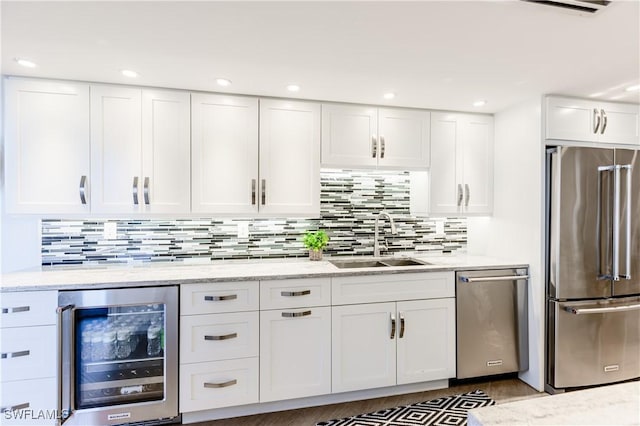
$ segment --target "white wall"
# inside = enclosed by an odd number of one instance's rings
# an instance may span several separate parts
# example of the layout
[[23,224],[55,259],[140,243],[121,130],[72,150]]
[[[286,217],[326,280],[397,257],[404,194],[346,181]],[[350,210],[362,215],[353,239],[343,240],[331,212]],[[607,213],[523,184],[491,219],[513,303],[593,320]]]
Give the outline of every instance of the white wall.
[[541,136],[542,121],[541,112],[541,98],[536,98],[495,114],[495,142],[494,213],[492,217],[470,219],[468,224],[469,252],[512,260],[529,264],[531,278],[529,282],[529,370],[521,374],[521,379],[540,391],[544,390],[544,342],[545,306],[544,255],[544,149]]

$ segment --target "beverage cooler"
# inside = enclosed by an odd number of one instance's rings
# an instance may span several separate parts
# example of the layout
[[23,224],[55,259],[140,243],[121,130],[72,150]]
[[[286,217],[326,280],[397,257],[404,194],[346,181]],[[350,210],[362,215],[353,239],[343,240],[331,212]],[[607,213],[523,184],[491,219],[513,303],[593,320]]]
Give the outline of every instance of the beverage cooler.
[[87,425],[92,424],[106,425],[139,422],[163,423],[175,420],[178,415],[177,390],[177,354],[178,288],[174,286],[124,289],[76,291],[60,291],[58,313],[59,317],[60,375],[60,410],[63,424]]

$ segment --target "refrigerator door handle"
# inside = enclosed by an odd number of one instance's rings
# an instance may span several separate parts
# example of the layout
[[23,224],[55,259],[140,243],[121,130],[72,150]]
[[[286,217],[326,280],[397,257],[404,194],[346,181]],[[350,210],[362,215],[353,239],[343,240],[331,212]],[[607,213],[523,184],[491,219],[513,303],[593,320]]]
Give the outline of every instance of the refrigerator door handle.
[[619,165],[614,165],[614,189],[613,212],[613,252],[612,269],[613,281],[620,281],[619,271],[620,263],[620,208],[621,204],[620,183],[620,171],[621,169]]
[[[596,245],[598,265],[598,280],[612,280],[616,273],[616,259],[615,257],[617,252],[614,239],[613,256],[613,265],[610,264],[608,256],[609,250],[608,244],[606,250],[603,250],[608,254],[604,255],[602,247],[603,241],[602,237],[603,233],[602,226],[604,205],[603,207],[603,173],[615,172],[615,165],[603,166],[598,167],[598,178],[597,199],[598,205],[596,223],[596,236],[597,240]],[[610,205],[610,192],[608,189],[607,194],[607,203],[606,207],[607,217],[607,224],[612,215],[614,219],[613,230],[613,234],[616,235],[615,215],[615,201],[614,204],[614,213],[611,214]],[[609,236],[611,231],[607,227],[607,233]],[[607,270],[603,272],[603,265],[605,265]],[[618,192],[616,187],[614,194]],[[611,241],[607,239],[607,244]],[[608,259],[603,259],[605,255]]]
[[606,313],[623,312],[636,310],[640,310],[640,302],[635,304],[626,305],[610,307],[592,308],[587,307],[583,308],[572,306],[568,306],[564,308],[566,312],[577,315],[586,314],[595,314]]
[[625,203],[626,207],[625,216],[626,225],[624,239],[625,237],[625,257],[624,261],[625,267],[624,272],[620,273],[620,277],[628,280],[631,279],[631,256],[632,246],[631,248],[632,218],[631,212],[632,208],[632,172],[633,168],[631,164],[619,166],[621,170],[626,170],[626,186]]

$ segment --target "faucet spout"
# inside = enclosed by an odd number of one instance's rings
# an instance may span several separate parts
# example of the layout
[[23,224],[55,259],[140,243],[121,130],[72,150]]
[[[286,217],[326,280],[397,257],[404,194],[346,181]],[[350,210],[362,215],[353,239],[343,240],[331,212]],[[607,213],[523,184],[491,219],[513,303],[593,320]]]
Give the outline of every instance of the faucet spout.
[[377,214],[375,221],[374,232],[374,257],[380,257],[380,251],[378,239],[379,235],[379,218],[387,218],[389,221],[391,229],[391,233],[396,236],[397,230],[395,223],[393,219],[389,213],[385,211],[382,211]]

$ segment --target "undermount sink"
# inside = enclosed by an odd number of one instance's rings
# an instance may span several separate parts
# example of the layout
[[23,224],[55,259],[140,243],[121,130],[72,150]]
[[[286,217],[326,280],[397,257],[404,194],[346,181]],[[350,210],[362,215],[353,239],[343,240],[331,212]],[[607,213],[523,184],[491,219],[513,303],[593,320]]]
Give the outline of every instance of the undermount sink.
[[359,268],[382,267],[411,266],[422,265],[426,265],[429,263],[410,258],[382,258],[380,259],[361,259],[356,260],[352,259],[348,260],[332,260],[329,262],[341,269]]

